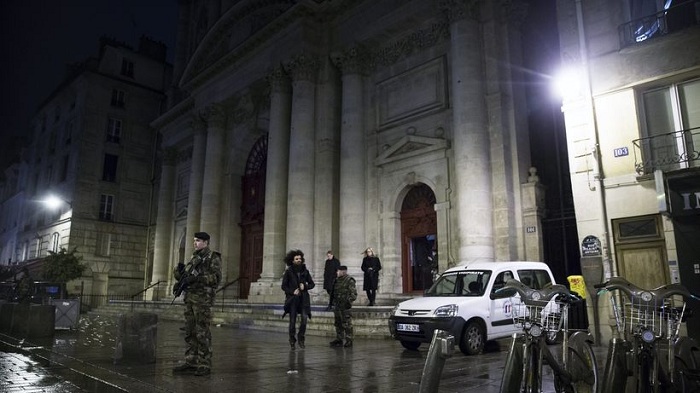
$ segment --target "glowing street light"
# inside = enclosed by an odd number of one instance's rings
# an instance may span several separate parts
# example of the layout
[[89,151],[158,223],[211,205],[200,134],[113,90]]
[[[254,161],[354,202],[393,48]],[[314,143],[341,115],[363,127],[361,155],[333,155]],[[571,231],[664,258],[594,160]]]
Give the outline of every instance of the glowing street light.
[[46,207],[52,210],[56,210],[60,208],[63,204],[67,204],[70,207],[72,207],[72,204],[55,195],[51,194],[52,195],[48,195],[45,199],[41,201]]

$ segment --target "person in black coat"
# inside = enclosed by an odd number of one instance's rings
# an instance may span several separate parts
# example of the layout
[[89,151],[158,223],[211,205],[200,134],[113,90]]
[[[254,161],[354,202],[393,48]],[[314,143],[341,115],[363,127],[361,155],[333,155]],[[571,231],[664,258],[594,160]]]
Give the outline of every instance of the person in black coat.
[[329,295],[332,293],[337,271],[340,266],[340,262],[334,255],[332,250],[327,250],[327,258],[325,262],[324,270],[324,274],[323,287]]
[[[305,265],[304,253],[300,250],[290,250],[285,257],[285,262],[288,266],[284,273],[281,287],[286,296],[285,305],[285,313],[290,313],[289,330],[289,342],[292,350],[296,349],[294,345],[298,342],[300,348],[305,348],[305,335],[307,319],[311,317],[310,297],[308,291],[314,288],[315,284],[308,269]],[[296,321],[298,314],[301,317],[298,336],[296,332]]]
[[364,251],[364,257],[362,262],[361,269],[364,273],[364,279],[363,288],[366,292],[369,300],[369,306],[375,306],[376,292],[378,288],[379,272],[382,269],[380,259],[375,255],[374,251],[371,247]]

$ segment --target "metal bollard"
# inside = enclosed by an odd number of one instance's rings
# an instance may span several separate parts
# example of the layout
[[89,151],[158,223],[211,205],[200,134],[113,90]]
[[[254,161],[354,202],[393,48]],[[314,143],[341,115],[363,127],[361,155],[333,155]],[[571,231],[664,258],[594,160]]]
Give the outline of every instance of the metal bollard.
[[441,330],[435,330],[428,353],[422,374],[419,392],[422,393],[437,392],[439,385],[441,375],[446,359],[452,356],[454,349],[454,336],[448,334],[448,332]]

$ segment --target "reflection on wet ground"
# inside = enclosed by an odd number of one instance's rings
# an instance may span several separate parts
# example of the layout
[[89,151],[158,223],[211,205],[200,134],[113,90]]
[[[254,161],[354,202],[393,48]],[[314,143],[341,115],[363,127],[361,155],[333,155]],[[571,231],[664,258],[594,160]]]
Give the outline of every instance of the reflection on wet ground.
[[[179,322],[159,320],[157,327],[157,350],[155,363],[114,362],[117,327],[115,318],[90,315],[83,315],[77,329],[72,331],[57,331],[53,338],[45,340],[20,340],[0,334],[0,392],[44,391],[62,392],[310,392],[418,392],[428,348],[427,343],[417,351],[404,350],[399,343],[388,339],[357,339],[353,348],[329,348],[330,337],[309,336],[306,340],[306,349],[290,350],[286,332],[273,332],[223,327],[212,327],[214,348],[212,374],[203,378],[190,375],[173,375],[171,368],[183,360],[184,339]],[[492,343],[487,352],[481,355],[468,357],[458,351],[446,361],[438,392],[498,392],[503,369],[507,340]],[[605,362],[604,351],[596,350],[599,362]],[[550,374],[545,391],[553,391]]]

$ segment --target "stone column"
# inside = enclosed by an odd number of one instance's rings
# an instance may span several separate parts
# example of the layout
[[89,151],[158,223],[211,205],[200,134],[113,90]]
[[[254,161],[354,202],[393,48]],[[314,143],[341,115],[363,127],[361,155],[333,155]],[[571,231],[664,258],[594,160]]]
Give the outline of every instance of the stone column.
[[447,10],[450,21],[451,87],[453,115],[453,131],[456,178],[456,209],[458,213],[459,232],[459,261],[489,260],[494,261],[492,201],[489,134],[488,129],[487,109],[484,101],[483,62],[482,42],[478,20],[479,12],[479,0],[441,0],[440,5]]
[[301,54],[285,65],[285,69],[292,79],[292,108],[289,147],[287,209],[287,249],[300,249],[310,256],[307,260],[308,265],[311,269],[316,258],[312,258],[314,233],[315,135],[315,82],[318,69],[318,61],[309,55]]
[[349,274],[355,277],[360,277],[361,253],[366,247],[365,230],[366,156],[365,151],[364,124],[363,75],[368,65],[368,59],[365,52],[360,48],[352,48],[339,55],[334,57],[334,63],[342,71],[340,159],[339,214],[339,241],[340,245],[338,257],[349,269]]
[[154,255],[152,283],[160,281],[169,281],[171,278],[170,269],[173,223],[174,195],[175,181],[175,166],[177,155],[177,150],[171,147],[167,147],[164,152],[161,174],[155,236],[154,245]]
[[202,188],[201,216],[199,228],[193,228],[197,231],[205,231],[211,235],[210,246],[214,250],[223,242],[220,238],[221,206],[221,186],[224,175],[224,151],[225,145],[224,136],[225,114],[221,106],[213,105],[206,108],[202,116],[207,121],[207,136]]
[[268,75],[267,80],[271,86],[270,101],[270,119],[269,126],[265,204],[263,251],[263,267],[260,280],[251,284],[251,296],[258,292],[262,295],[263,287],[269,287],[276,284],[281,277],[285,267],[283,260],[286,252],[287,196],[289,149],[289,138],[291,103],[291,88],[289,78],[281,67],[277,67]]
[[[323,278],[326,251],[331,249],[337,254],[338,240],[338,190],[339,180],[337,175],[339,162],[338,154],[340,89],[339,91],[340,81],[338,71],[327,59],[321,66],[317,88],[316,113],[316,152],[315,173],[314,250],[309,254],[317,263],[313,272],[313,277]],[[325,295],[325,290],[317,292]]]
[[191,255],[194,250],[193,243],[194,233],[199,231],[201,216],[201,208],[205,158],[206,144],[206,124],[198,115],[194,115],[191,124],[193,135],[193,143],[188,193],[187,217],[186,232],[185,257]]
[[529,169],[530,175],[527,183],[522,184],[523,225],[525,234],[525,255],[524,259],[531,261],[544,261],[544,254],[542,224],[542,220],[545,215],[545,188],[539,181],[536,168],[532,167]]

